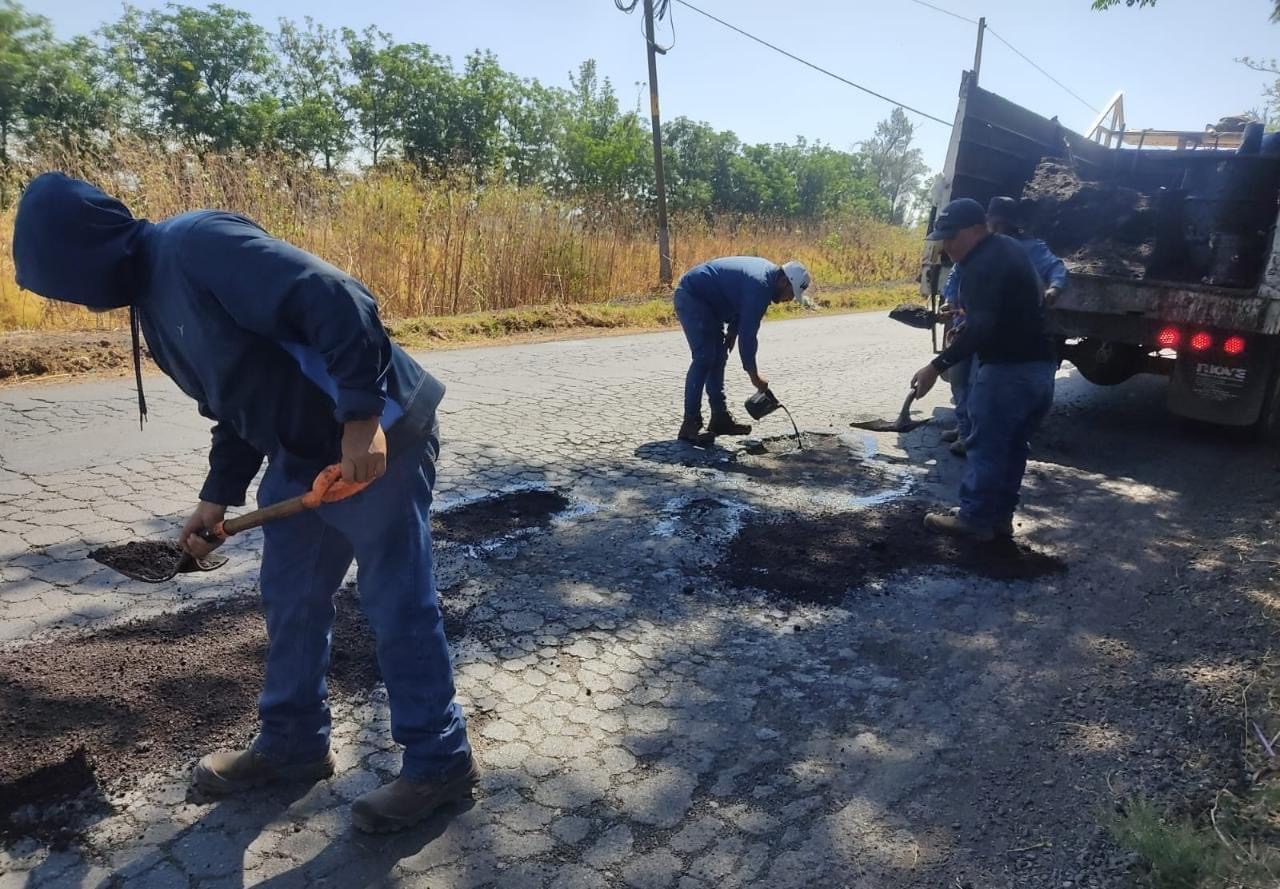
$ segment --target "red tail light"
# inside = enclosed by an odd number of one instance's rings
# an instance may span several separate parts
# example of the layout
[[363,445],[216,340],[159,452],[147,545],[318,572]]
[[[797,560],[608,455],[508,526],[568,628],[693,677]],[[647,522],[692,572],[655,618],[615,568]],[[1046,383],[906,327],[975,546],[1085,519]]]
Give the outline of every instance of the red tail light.
[[1227,338],[1223,344],[1223,350],[1227,355],[1237,356],[1243,354],[1246,347],[1246,343],[1243,337],[1233,335]]
[[1169,326],[1164,328],[1159,331],[1157,338],[1159,346],[1163,349],[1175,349],[1180,346],[1182,339],[1182,332],[1176,327]]
[[1211,348],[1213,344],[1213,338],[1206,332],[1201,331],[1194,334],[1190,339],[1189,344],[1192,350],[1198,352],[1204,352]]

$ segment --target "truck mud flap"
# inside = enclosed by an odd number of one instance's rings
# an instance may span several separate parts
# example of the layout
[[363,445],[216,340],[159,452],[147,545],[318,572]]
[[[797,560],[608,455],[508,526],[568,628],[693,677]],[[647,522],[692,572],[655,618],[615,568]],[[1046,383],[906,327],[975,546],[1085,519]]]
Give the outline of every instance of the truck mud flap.
[[1251,354],[1234,358],[1219,352],[1203,355],[1187,352],[1180,353],[1175,364],[1168,392],[1168,407],[1174,414],[1188,418],[1221,425],[1246,426],[1255,423],[1261,415],[1275,378],[1275,349],[1254,340]]

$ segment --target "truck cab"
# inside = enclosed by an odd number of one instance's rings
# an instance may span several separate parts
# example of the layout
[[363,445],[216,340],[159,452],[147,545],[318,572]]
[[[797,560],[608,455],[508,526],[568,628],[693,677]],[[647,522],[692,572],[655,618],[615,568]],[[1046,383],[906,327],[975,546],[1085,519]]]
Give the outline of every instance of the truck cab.
[[[966,71],[940,188],[934,193],[938,206],[965,196],[985,204],[997,194],[1020,198],[1028,236],[1043,238],[1069,267],[1069,287],[1046,311],[1062,357],[1095,385],[1115,385],[1141,372],[1169,375],[1168,406],[1175,414],[1215,424],[1258,427],[1268,435],[1280,437],[1280,244],[1275,236],[1280,203],[1280,155],[1239,149],[1240,133],[1125,132],[1113,99],[1111,127],[1096,123],[1090,139],[981,88]],[[938,247],[926,241],[921,278],[922,292],[936,304],[947,271]],[[1053,193],[1058,182],[1068,182],[1062,195]]]

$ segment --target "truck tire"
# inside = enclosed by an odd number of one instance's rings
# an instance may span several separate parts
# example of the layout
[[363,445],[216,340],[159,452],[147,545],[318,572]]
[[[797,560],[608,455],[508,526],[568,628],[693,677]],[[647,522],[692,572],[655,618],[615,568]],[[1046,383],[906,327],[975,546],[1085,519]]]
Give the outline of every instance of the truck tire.
[[1100,386],[1116,385],[1127,380],[1139,372],[1145,361],[1145,351],[1142,347],[1123,343],[1117,343],[1087,338],[1067,347],[1063,357],[1072,362],[1087,381]]

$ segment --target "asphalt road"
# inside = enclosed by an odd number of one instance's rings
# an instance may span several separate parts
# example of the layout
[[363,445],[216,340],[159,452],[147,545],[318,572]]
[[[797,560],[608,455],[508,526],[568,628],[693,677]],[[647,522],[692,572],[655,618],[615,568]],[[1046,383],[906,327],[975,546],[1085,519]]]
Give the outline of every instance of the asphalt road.
[[[116,811],[93,817],[81,844],[59,852],[25,840],[0,853],[0,885],[239,886],[243,885],[631,887],[816,886],[1125,886],[1131,861],[1104,837],[1096,812],[1129,793],[1183,806],[1236,774],[1233,701],[1266,647],[1276,455],[1242,435],[1185,425],[1163,411],[1164,381],[1144,378],[1104,391],[1063,370],[1054,410],[1036,441],[1018,536],[1037,552],[1062,560],[1066,573],[1007,583],[932,564],[852,584],[844,601],[827,607],[798,604],[727,586],[718,567],[742,522],[852,516],[887,507],[917,509],[951,501],[963,466],[937,440],[948,412],[944,383],[919,408],[940,420],[905,436],[852,433],[851,418],[896,413],[912,372],[928,359],[926,336],[872,314],[773,322],[762,331],[761,366],[804,430],[846,434],[848,471],[789,474],[783,461],[744,473],[737,448],[697,455],[674,443],[686,351],[678,332],[422,354],[419,359],[450,386],[444,407],[438,509],[521,488],[554,488],[574,504],[549,531],[440,554],[441,582],[474,629],[457,647],[459,686],[488,776],[476,806],[419,834],[373,841],[349,833],[345,801],[395,768],[380,698],[337,701],[339,776],[302,798],[269,796],[217,805],[187,797],[184,764],[108,792]],[[171,535],[195,500],[209,426],[165,379],[147,378],[152,421],[139,431],[130,379],[0,389],[0,645],[19,646],[187,605],[253,593],[258,535],[231,542],[227,568],[155,587],[121,579],[85,557],[95,545]],[[744,374],[731,372],[730,397],[740,403],[751,391]],[[758,427],[768,437],[790,431],[780,413]],[[822,558],[824,541],[816,538],[803,558]]]

